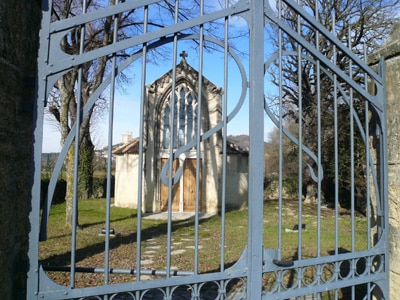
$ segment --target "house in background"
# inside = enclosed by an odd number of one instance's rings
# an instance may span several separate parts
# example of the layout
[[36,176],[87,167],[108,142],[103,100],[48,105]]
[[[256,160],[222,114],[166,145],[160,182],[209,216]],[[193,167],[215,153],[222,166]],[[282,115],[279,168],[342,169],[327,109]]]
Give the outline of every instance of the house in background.
[[[176,68],[175,93],[175,103],[171,102],[173,85],[172,76],[172,70],[162,76],[147,87],[146,92],[143,143],[143,165],[141,169],[142,183],[141,187],[142,203],[142,211],[147,212],[159,212],[168,210],[168,195],[172,195],[172,212],[188,212],[195,211],[196,195],[196,177],[199,176],[199,208],[202,213],[217,213],[221,205],[222,193],[223,141],[221,131],[210,132],[221,120],[221,103],[223,91],[204,77],[202,79],[202,100],[198,100],[199,76],[198,72],[187,63],[183,54],[182,59]],[[137,208],[139,187],[139,138],[134,138],[129,134],[124,134],[122,145],[113,151],[116,158],[115,183],[115,198],[114,202],[116,206]],[[247,204],[248,174],[248,149],[242,149],[228,140],[226,150],[226,183],[225,198],[227,208],[238,208]],[[181,175],[169,193],[167,173],[171,166],[173,177],[177,169],[181,167],[182,171]],[[199,116],[201,124],[201,135],[207,132],[212,133],[201,141],[199,152],[196,148],[196,136]],[[171,162],[170,149],[182,152]]]

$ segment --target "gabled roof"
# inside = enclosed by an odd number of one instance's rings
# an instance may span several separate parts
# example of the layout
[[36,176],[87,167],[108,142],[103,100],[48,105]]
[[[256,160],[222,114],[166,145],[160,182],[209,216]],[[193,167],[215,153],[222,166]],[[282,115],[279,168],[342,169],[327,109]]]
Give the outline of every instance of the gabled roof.
[[230,154],[237,154],[248,155],[249,153],[249,149],[245,149],[236,144],[228,138],[227,141],[227,153]]
[[[139,137],[137,137],[120,146],[116,148],[113,152],[114,155],[135,154],[139,154]],[[242,148],[238,145],[228,139],[227,142],[227,153],[230,154],[237,154],[248,155],[248,149],[244,149]]]
[[118,147],[114,150],[113,149],[113,154],[117,155],[132,154],[139,154],[139,137],[137,137]]
[[[196,87],[198,86],[199,76],[199,72],[190,65],[186,60],[183,55],[180,63],[176,65],[175,73],[177,78],[175,78],[176,82],[183,80],[192,85]],[[171,69],[163,75],[147,86],[150,93],[160,92],[160,88],[162,90],[171,85],[173,77],[173,70]],[[223,89],[217,86],[203,75],[202,78],[203,82],[203,86],[214,93],[219,94],[223,94]]]

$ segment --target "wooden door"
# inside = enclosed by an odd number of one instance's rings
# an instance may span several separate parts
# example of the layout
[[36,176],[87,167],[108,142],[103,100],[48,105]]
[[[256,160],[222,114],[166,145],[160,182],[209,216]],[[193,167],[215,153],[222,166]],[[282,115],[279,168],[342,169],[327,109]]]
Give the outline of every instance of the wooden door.
[[[194,212],[196,208],[196,159],[185,159],[184,165],[183,176],[183,194],[182,192],[183,199],[181,199],[181,182],[182,178],[174,185],[172,187],[172,212],[179,212],[180,202],[181,200],[183,203],[183,211],[188,212]],[[168,186],[161,183],[161,211],[168,211]],[[202,195],[201,190],[202,182],[201,161],[200,163],[200,179],[199,186],[200,184],[199,199],[199,206],[200,212],[202,209]],[[177,158],[173,164],[173,176],[179,166],[179,162]],[[162,167],[167,162],[167,158],[162,158]]]
[[[196,201],[196,159],[186,159],[184,165],[184,173],[183,177],[184,181],[183,202],[184,200],[184,211],[194,212],[196,207],[195,205]],[[200,173],[199,192],[199,210],[202,211],[201,203],[202,205],[201,194],[202,178],[201,159],[200,161],[200,170],[199,175]]]
[[[178,212],[179,210],[180,194],[180,179],[176,184],[172,186],[172,211],[174,212]],[[160,190],[161,198],[161,211],[167,211],[168,209],[168,186],[166,185],[161,181],[161,192]],[[179,166],[179,160],[175,159],[173,163],[173,175],[175,175],[175,173]],[[167,161],[167,159],[166,158],[162,158],[162,168]],[[169,175],[167,171],[167,176],[169,179]]]

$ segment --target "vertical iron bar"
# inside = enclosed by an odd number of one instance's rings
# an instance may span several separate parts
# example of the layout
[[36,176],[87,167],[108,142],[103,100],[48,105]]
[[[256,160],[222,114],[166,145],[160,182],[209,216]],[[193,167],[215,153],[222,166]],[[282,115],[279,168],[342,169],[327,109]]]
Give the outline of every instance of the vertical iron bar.
[[[203,77],[204,41],[204,24],[200,24],[199,57],[199,62],[198,101],[197,129],[196,136],[196,179],[195,186],[196,184],[195,215],[195,242],[194,273],[198,275],[199,253],[199,226],[200,192],[203,186],[200,186],[201,168],[201,151],[200,147],[201,137],[201,106],[203,95]],[[203,16],[204,14],[204,0],[202,0],[200,4],[200,15]]]
[[[321,100],[320,65],[320,61],[321,60],[317,59],[316,64],[316,80],[317,102],[317,151],[318,155],[317,164],[318,164],[317,169],[318,171],[317,180],[318,178],[317,187],[318,202],[317,207],[317,257],[321,257],[321,139],[322,135],[321,130]],[[318,2],[317,0],[315,3],[315,17],[317,22],[319,21]],[[316,37],[315,46],[318,50],[320,48],[319,43],[319,32],[320,31],[316,30]],[[320,298],[320,294],[318,294],[318,298]]]
[[[278,49],[279,71],[278,79],[279,81],[279,159],[278,172],[279,176],[278,181],[279,191],[278,195],[279,199],[278,220],[278,259],[281,260],[282,250],[282,210],[283,212],[282,203],[282,177],[283,159],[282,150],[283,144],[282,137],[283,131],[282,122],[283,122],[282,118],[283,112],[282,101],[283,92],[282,81],[283,77],[282,70],[282,49],[283,43],[282,30],[280,27],[278,30],[278,43],[279,51]],[[283,1],[279,0],[278,5],[278,12],[279,18],[281,18],[282,10],[282,2]]]
[[[366,166],[366,196],[367,210],[366,214],[367,220],[367,249],[370,250],[371,248],[371,209],[370,204],[371,206],[370,191],[370,154],[371,156],[370,149],[370,143],[369,134],[370,136],[369,127],[369,103],[366,99],[365,104],[365,110],[364,114],[365,120],[365,138],[366,160],[365,162]],[[366,92],[369,88],[368,81],[368,75],[365,71],[364,76],[364,81]],[[367,51],[365,41],[364,43],[364,60],[367,65]]]
[[[180,117],[180,108],[181,96],[180,91],[182,91],[178,89],[177,92],[177,97],[176,102],[177,100],[176,107],[177,105],[176,111],[177,129],[176,131],[177,143],[177,147],[178,149],[181,145],[180,144],[180,124],[181,126]],[[180,203],[179,204],[180,206]]]
[[[338,169],[339,171],[338,160],[339,156],[338,151],[338,112],[337,81],[337,75],[335,74],[333,75],[334,83],[334,149],[335,171],[335,255],[339,254],[338,253],[339,243],[338,229],[339,231],[339,196],[338,194],[339,190],[339,186]],[[333,63],[335,66],[337,62],[336,59],[337,54],[335,45],[333,45]],[[333,32],[335,32],[336,21],[335,18],[335,13],[333,13],[332,18],[333,27]]]
[[[299,42],[297,45],[297,52],[298,84],[298,129],[298,168],[298,239],[297,256],[298,260],[302,259],[302,210],[302,180],[303,176],[302,165],[302,117],[303,110],[302,103],[302,54],[302,47]],[[297,18],[297,32],[301,37],[301,31],[302,27],[301,21],[301,17],[298,13]],[[297,286],[301,288],[301,280],[299,280]],[[297,0],[297,4],[300,5],[300,0]],[[300,278],[303,278],[303,274],[301,274]],[[300,299],[300,297],[297,298]]]
[[[77,114],[75,122],[76,126],[74,150],[74,165],[73,194],[73,200],[72,207],[73,205],[72,225],[71,248],[71,264],[70,287],[74,289],[75,283],[75,269],[76,259],[75,255],[76,249],[76,235],[78,211],[78,179],[79,157],[80,131],[81,120],[82,114],[82,80],[83,75],[82,66],[80,66],[78,72],[77,95]],[[84,52],[85,24],[81,25],[80,46],[79,53],[83,54]],[[82,13],[85,14],[87,9],[87,4],[86,0],[83,0],[82,7]]]
[[[139,112],[140,110],[139,131],[140,136],[139,139],[139,145],[138,168],[138,184],[137,207],[137,221],[136,254],[136,281],[140,281],[141,274],[139,271],[141,268],[141,258],[142,218],[143,179],[143,170],[144,166],[143,161],[143,149],[144,121],[145,111],[146,89],[147,53],[147,45],[145,42],[142,46],[142,57],[141,80],[141,86],[140,105]],[[143,30],[144,34],[148,32],[148,21],[149,7],[146,5],[143,10],[144,18]],[[137,298],[139,295],[137,292]]]
[[[349,92],[349,100],[350,134],[350,172],[351,192],[351,196],[350,194],[351,200],[351,251],[354,252],[355,250],[355,216],[354,209],[355,211],[354,198],[354,186],[355,182],[354,181],[354,120],[353,115],[354,111],[353,102],[354,101],[353,96],[353,89],[354,88],[350,87]],[[352,46],[351,43],[351,33],[350,26],[348,26],[348,47],[350,50]],[[353,69],[352,61],[349,56],[349,77],[352,78],[353,72],[352,67]],[[352,295],[352,299],[356,298],[355,297],[355,289],[354,284],[351,288]],[[354,270],[356,269],[354,260],[351,260],[351,269]]]
[[[171,141],[169,149],[169,163],[168,170],[169,174],[168,181],[168,205],[167,236],[167,241],[166,274],[166,278],[170,278],[171,262],[171,243],[172,221],[172,209],[173,195],[172,191],[173,185],[178,183],[174,181],[173,167],[175,158],[174,147],[174,143],[177,138],[178,137],[172,133],[175,129],[175,113],[179,118],[179,112],[175,111],[175,99],[177,97],[176,92],[176,76],[177,54],[177,47],[178,39],[177,33],[175,33],[173,43],[173,51],[172,74],[172,85],[171,92],[172,90],[171,101],[171,112],[172,128]],[[179,5],[179,0],[175,0],[174,21],[176,25],[178,23]],[[170,288],[168,286],[167,293],[169,293]],[[176,132],[178,133],[179,128],[176,128]],[[176,121],[176,127],[178,124]]]
[[188,137],[188,123],[189,117],[187,112],[188,106],[187,97],[185,94],[184,105],[184,112],[185,110],[184,117],[184,125],[185,123],[184,129],[184,133],[183,144],[186,145],[189,141],[187,137]]
[[[300,43],[298,45],[298,88],[299,92],[298,97],[298,142],[299,140],[298,147],[299,145],[298,154],[299,158],[298,159],[298,206],[299,210],[298,215],[298,250],[298,259],[301,260],[302,258],[302,201],[302,193],[303,171],[303,166],[302,162],[303,158],[303,122],[303,112],[302,85],[303,85],[302,78],[302,47]],[[301,36],[301,18],[298,14],[298,20],[297,24],[298,28],[297,33]],[[297,3],[300,4],[300,0],[297,0]]]
[[[316,61],[316,76],[315,80],[316,84],[317,100],[317,173],[318,171],[317,180],[317,257],[321,257],[321,195],[321,139],[322,135],[321,130],[321,96],[320,73],[320,61],[318,58]],[[318,1],[315,1],[314,13],[316,21],[319,22]],[[320,48],[319,43],[319,32],[316,28],[315,46],[317,50]],[[317,299],[321,299],[321,293],[317,293]]]
[[[333,80],[334,90],[333,88],[334,98],[334,159],[335,189],[334,193],[335,209],[335,247],[334,251],[335,255],[338,255],[339,249],[339,164],[338,141],[338,96],[337,98],[338,88],[337,76],[335,72],[333,75]],[[335,28],[336,26],[336,22],[335,18],[336,12],[333,12],[332,17],[332,30],[334,35],[336,32]],[[336,55],[337,57],[337,52],[335,44],[333,44],[333,64],[335,65],[337,64]],[[339,296],[338,289],[335,289],[335,299],[338,299]],[[338,281],[338,277],[336,276],[334,281]]]
[[[350,128],[350,173],[351,179],[350,177],[351,187],[351,241],[351,247],[352,253],[355,249],[355,216],[354,212],[355,208],[354,201],[354,183],[355,185],[354,178],[354,120],[353,115],[354,111],[353,102],[354,101],[353,96],[353,90],[351,86],[349,92],[350,93],[349,98],[349,102]],[[352,78],[353,72],[352,67],[353,69],[352,61],[349,57],[349,77]],[[351,36],[350,25],[348,31],[348,46],[351,50]]]
[[[365,123],[365,139],[366,159],[365,164],[366,162],[366,201],[367,205],[366,209],[367,225],[367,249],[369,250],[371,247],[371,226],[370,193],[370,166],[369,162],[370,156],[369,124],[369,105],[368,101],[365,101],[364,113]],[[368,78],[367,73],[364,73],[364,80],[365,88],[368,92]],[[367,63],[367,57],[365,43],[364,44],[364,59]]]
[[[110,237],[109,235],[110,231],[110,217],[111,195],[111,183],[112,155],[113,128],[114,120],[114,111],[115,89],[116,65],[116,53],[113,53],[112,62],[111,76],[110,89],[109,122],[108,129],[108,139],[107,162],[107,172],[106,205],[106,222],[105,227],[106,233],[105,238],[105,242],[104,281],[105,285],[108,285],[109,281],[109,259]],[[113,41],[114,45],[117,41],[118,23],[118,18],[116,14],[114,17]],[[115,5],[118,5],[119,0],[115,0]]]
[[[388,192],[388,167],[387,130],[387,121],[386,102],[383,107],[383,111],[380,116],[381,126],[380,161],[379,170],[380,168],[380,187],[381,191],[380,195],[383,208],[383,215],[381,216],[383,220],[380,221],[383,231],[379,232],[379,236],[384,239],[385,243],[384,249],[389,249],[389,223]],[[381,57],[378,67],[378,72],[382,79],[382,84],[381,99],[385,99],[386,91],[386,67],[385,62],[383,57]],[[384,283],[385,291],[389,292],[389,266],[389,252],[390,251],[386,250],[384,257],[385,262],[384,264],[386,271],[387,275],[387,279]]]
[[[369,161],[370,157],[369,122],[369,104],[366,99],[364,108],[365,128],[364,133],[365,131],[365,144],[366,156],[365,160],[366,168],[366,203],[367,232],[367,250],[371,250],[371,211],[370,204],[371,206],[370,197],[370,166]],[[364,81],[365,89],[367,92],[369,87],[368,84],[368,76],[367,72],[364,72]],[[367,65],[367,51],[366,44],[364,41],[363,45],[364,57],[364,61]],[[371,283],[369,282],[367,286],[367,294],[369,298],[372,292]],[[368,275],[371,275],[371,270],[372,269],[368,268]],[[370,258],[367,259],[367,266],[370,262]]]
[[261,299],[262,283],[263,236],[262,226],[259,225],[263,223],[263,191],[264,131],[264,115],[263,111],[264,105],[264,24],[264,6],[263,1],[250,1],[251,14],[250,35],[250,80],[249,109],[250,149],[249,158],[250,162],[249,171],[249,199],[248,203],[249,207],[248,246],[248,260],[249,266],[247,288],[247,298],[254,300]]
[[[378,243],[383,238],[383,247],[389,250],[389,232],[388,203],[388,175],[387,168],[388,164],[387,133],[387,121],[386,102],[381,112],[378,113],[378,117],[376,121],[376,129],[375,133],[379,141],[379,152],[377,152],[376,172],[377,177],[375,187],[378,191],[376,194],[376,200],[378,205],[376,214],[377,226],[376,239],[372,239]],[[377,94],[383,100],[386,93],[385,62],[383,57],[381,57],[378,66],[378,73],[382,78],[382,89],[377,89]],[[389,254],[387,250],[384,256],[384,267],[387,273],[387,279],[389,275]],[[387,292],[389,288],[389,280],[386,280],[382,285]]]
[[[228,90],[228,37],[229,39],[228,32],[229,20],[226,16],[224,22],[224,92],[222,100],[222,119],[223,123],[222,136],[222,174],[221,213],[221,238],[220,269],[221,273],[225,268],[225,230],[226,188],[226,176],[227,142],[227,112]],[[225,8],[227,8],[229,4],[228,0],[225,0]]]

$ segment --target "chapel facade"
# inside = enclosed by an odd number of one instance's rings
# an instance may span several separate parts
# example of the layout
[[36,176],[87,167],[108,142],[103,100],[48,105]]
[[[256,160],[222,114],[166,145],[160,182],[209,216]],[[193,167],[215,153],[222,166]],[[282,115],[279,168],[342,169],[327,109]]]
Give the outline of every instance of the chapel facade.
[[[143,140],[143,172],[139,172],[139,138],[132,139],[129,135],[124,137],[123,144],[112,152],[116,158],[115,189],[115,205],[120,206],[137,208],[138,195],[142,194],[142,211],[147,212],[160,212],[168,210],[169,197],[171,197],[172,212],[195,212],[197,200],[199,211],[207,213],[217,213],[221,206],[223,143],[221,130],[212,131],[221,121],[221,107],[223,90],[204,77],[202,79],[202,92],[199,94],[199,73],[187,63],[184,54],[182,60],[176,67],[175,82],[171,70],[146,87],[146,92]],[[236,208],[247,204],[248,166],[248,150],[242,149],[227,140],[226,169],[226,187],[225,192],[226,206]],[[171,193],[169,189],[169,171],[172,167],[172,178],[180,168],[181,174],[173,182]],[[138,174],[142,175],[142,190],[139,194],[138,179]],[[202,137],[201,143],[196,143],[196,137],[199,133]]]

